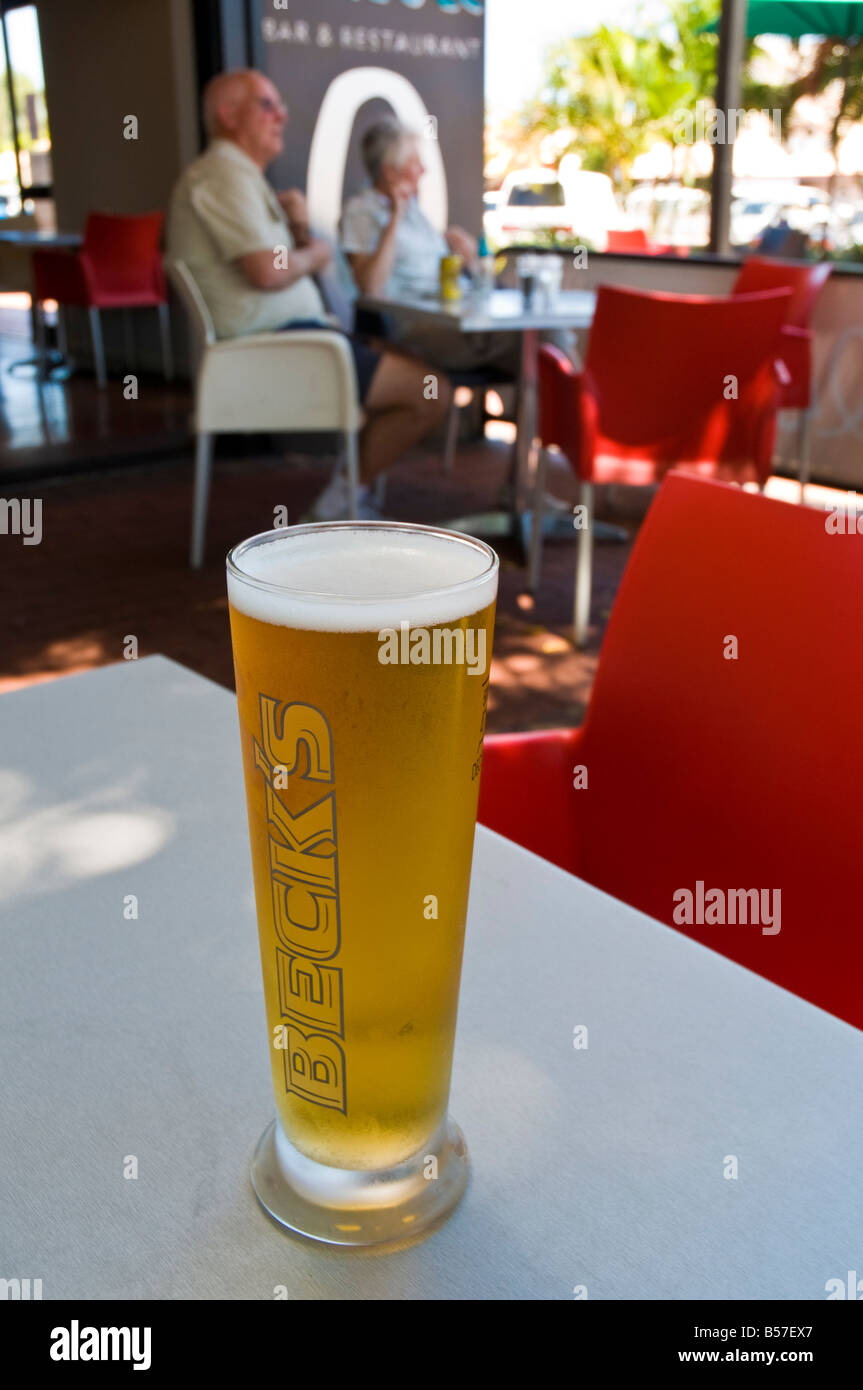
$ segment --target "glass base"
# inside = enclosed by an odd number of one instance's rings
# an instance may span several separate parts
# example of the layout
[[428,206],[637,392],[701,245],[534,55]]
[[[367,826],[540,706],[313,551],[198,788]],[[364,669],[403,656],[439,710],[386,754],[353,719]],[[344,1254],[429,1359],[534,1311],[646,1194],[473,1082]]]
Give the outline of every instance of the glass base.
[[287,1140],[277,1120],[270,1123],[257,1144],[251,1168],[252,1186],[261,1205],[279,1224],[313,1239],[338,1245],[361,1246],[409,1239],[452,1212],[466,1188],[470,1161],[463,1136],[457,1125],[447,1117],[438,1133],[421,1151],[393,1168],[381,1170],[345,1170],[321,1164],[302,1155]]

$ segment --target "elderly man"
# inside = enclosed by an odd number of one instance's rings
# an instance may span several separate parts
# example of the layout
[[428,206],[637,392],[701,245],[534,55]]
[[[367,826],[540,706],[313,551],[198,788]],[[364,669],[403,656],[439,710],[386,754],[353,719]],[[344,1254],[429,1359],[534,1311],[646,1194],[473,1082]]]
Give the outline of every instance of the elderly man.
[[[327,312],[314,277],[332,258],[329,244],[311,234],[304,195],[296,189],[276,195],[264,177],[264,170],[282,150],[287,111],[276,88],[265,76],[252,70],[238,70],[214,77],[204,92],[204,120],[210,140],[207,150],[184,171],[175,188],[170,209],[167,238],[168,254],[186,262],[205,300],[219,337],[313,326],[342,331]],[[429,400],[424,388],[430,367],[405,355],[376,351],[369,343],[349,334],[366,422],[360,434],[360,515],[375,515],[369,483],[436,424],[449,406],[449,385],[441,379],[436,399]],[[347,480],[339,471],[316,503],[314,514],[323,521],[347,514]]]

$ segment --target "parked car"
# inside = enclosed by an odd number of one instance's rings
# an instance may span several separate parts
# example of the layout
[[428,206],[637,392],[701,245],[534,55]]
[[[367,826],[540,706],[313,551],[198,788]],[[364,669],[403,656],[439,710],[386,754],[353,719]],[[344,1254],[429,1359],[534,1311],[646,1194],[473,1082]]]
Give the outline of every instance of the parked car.
[[758,244],[768,230],[783,225],[808,237],[829,235],[833,220],[829,199],[822,190],[786,180],[735,182],[731,212],[731,242],[736,247],[748,247]]
[[540,167],[511,172],[503,181],[496,206],[485,209],[484,229],[487,240],[495,248],[511,244],[547,244],[550,239],[567,243],[582,242],[596,249],[604,249],[608,230],[619,222],[620,216],[611,180],[601,173],[566,168],[564,159],[559,170]]
[[677,183],[652,183],[638,185],[626,198],[626,213],[633,225],[643,229],[652,242],[667,246],[690,247],[706,247],[709,242],[710,202],[708,194],[702,190]]

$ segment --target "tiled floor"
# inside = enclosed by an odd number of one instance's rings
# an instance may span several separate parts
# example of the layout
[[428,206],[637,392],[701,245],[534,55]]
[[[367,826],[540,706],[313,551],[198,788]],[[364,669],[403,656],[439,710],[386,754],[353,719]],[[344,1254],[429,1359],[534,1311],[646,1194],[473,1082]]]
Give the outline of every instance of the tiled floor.
[[96,391],[92,375],[82,370],[66,381],[51,380],[38,389],[32,366],[15,365],[33,356],[26,295],[0,296],[0,488],[12,480],[24,482],[47,473],[91,468],[95,459],[106,465],[118,459],[155,457],[178,451],[187,443],[190,399],[186,382],[167,386],[161,379],[142,377],[137,401],[125,400],[121,381],[114,379],[105,392]]
[[[43,540],[27,547],[18,536],[0,534],[0,691],[121,660],[128,636],[137,637],[139,655],[161,652],[226,686],[233,685],[222,559],[231,543],[273,525],[273,507],[286,504],[290,519],[299,519],[329,475],[328,461],[256,450],[238,458],[236,440],[217,464],[211,506],[206,567],[195,573],[186,566],[192,471],[188,423],[190,403],[187,389],[146,380],[138,402],[124,402],[118,381],[100,394],[87,374],[46,388],[42,396],[28,377],[8,375],[9,360],[27,354],[26,326],[0,309],[0,386],[0,495],[43,499]],[[519,545],[507,538],[496,544],[502,564],[489,713],[491,731],[571,725],[582,720],[594,675],[600,639],[631,544],[596,544],[591,641],[584,653],[573,650],[570,629],[576,533],[570,539],[546,543],[541,587],[534,601],[527,593]],[[492,425],[489,439],[460,447],[453,476],[441,476],[439,449],[417,450],[392,473],[385,510],[395,518],[435,523],[491,508],[507,472],[509,425]],[[634,536],[645,494],[620,489],[615,519]],[[567,500],[575,500],[570,471],[557,470],[551,488]],[[769,490],[796,501],[796,485],[774,478]],[[837,494],[811,488],[809,501],[818,506]]]
[[[193,573],[186,566],[192,464],[187,457],[68,478],[26,490],[43,501],[43,539],[38,546],[24,546],[19,537],[0,537],[0,690],[122,659],[126,637],[136,635],[140,655],[159,651],[226,685],[232,684],[222,557],[234,541],[272,525],[272,507],[287,504],[289,517],[300,517],[328,475],[326,463],[272,458],[227,459],[217,464],[205,569]],[[491,729],[526,728],[577,722],[582,716],[595,665],[595,641],[587,653],[574,653],[568,634],[574,545],[549,543],[542,587],[534,606],[524,590],[524,573],[514,543],[499,544],[502,566],[490,709]],[[437,453],[419,453],[396,470],[390,485],[386,511],[396,518],[434,522],[488,506],[506,469],[506,449],[488,445],[462,449],[453,482],[441,480]],[[628,546],[598,547],[595,611],[601,620],[616,590]]]

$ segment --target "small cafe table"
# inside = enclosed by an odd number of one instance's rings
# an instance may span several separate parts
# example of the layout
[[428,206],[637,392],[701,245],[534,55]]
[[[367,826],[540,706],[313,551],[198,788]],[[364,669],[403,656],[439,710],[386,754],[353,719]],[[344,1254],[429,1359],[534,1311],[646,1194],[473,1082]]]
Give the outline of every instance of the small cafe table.
[[537,425],[537,357],[540,333],[557,329],[585,330],[591,326],[596,304],[596,292],[567,290],[559,292],[550,307],[526,309],[520,290],[499,288],[483,298],[469,295],[454,303],[441,301],[438,297],[389,299],[381,296],[361,296],[357,302],[359,308],[386,315],[397,320],[404,327],[455,329],[464,334],[518,333],[521,340],[515,481],[512,519],[516,520],[526,507],[530,469],[529,460]]

